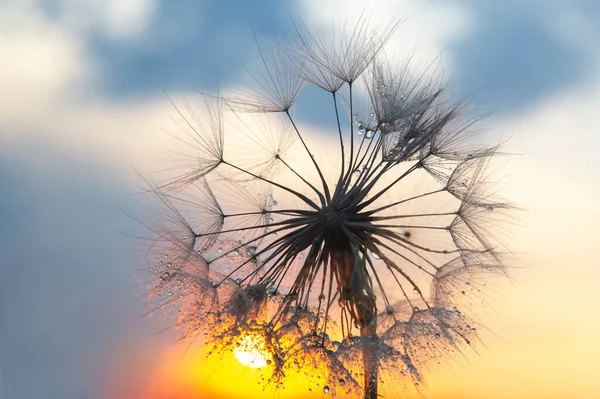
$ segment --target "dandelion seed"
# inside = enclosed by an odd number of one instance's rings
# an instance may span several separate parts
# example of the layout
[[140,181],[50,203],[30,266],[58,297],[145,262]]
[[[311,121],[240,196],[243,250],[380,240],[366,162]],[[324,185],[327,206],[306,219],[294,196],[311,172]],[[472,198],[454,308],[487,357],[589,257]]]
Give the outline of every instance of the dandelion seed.
[[[379,32],[362,19],[345,35],[335,37],[322,32],[304,33],[298,26],[300,45],[268,60],[261,51],[260,71],[252,76],[258,88],[225,98],[208,98],[203,116],[194,114],[189,103],[179,114],[194,153],[186,164],[190,169],[171,183],[153,189],[164,212],[164,220],[148,226],[158,238],[149,252],[152,262],[152,294],[161,309],[177,308],[177,326],[190,338],[200,333],[221,351],[230,351],[251,367],[264,367],[275,387],[283,387],[287,377],[301,371],[318,381],[324,369],[323,392],[329,394],[336,385],[370,399],[378,398],[378,384],[382,371],[417,388],[426,369],[461,345],[478,343],[475,324],[468,316],[469,304],[485,301],[483,277],[506,274],[494,229],[510,206],[496,197],[488,173],[496,148],[477,148],[468,144],[470,121],[464,119],[463,102],[447,99],[442,82],[410,74],[408,67],[396,68],[377,55],[398,24],[385,25]],[[305,84],[312,84],[329,94],[338,143],[323,156],[314,151],[323,145],[305,132],[291,111]],[[235,120],[235,131],[261,151],[238,151],[240,143],[228,136],[229,119]],[[269,128],[252,129],[258,118],[262,127],[272,121],[283,139],[261,137]],[[326,160],[337,157],[337,170],[325,171]],[[339,105],[348,107],[348,124]]]

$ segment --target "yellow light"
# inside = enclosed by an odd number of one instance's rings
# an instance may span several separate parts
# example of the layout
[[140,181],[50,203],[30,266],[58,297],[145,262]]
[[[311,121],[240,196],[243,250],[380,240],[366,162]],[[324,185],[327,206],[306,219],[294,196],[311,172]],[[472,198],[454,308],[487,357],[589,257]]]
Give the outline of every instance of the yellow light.
[[261,368],[267,365],[268,352],[266,352],[264,338],[257,336],[246,335],[238,341],[238,345],[233,351],[236,358],[243,365],[253,368]]

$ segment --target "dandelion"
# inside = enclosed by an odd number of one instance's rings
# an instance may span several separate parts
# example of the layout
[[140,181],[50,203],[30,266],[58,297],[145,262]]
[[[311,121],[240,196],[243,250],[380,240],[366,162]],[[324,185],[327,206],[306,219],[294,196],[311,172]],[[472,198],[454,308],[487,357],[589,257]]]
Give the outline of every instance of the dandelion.
[[[149,253],[153,262],[151,295],[160,309],[178,309],[177,326],[185,339],[203,334],[210,353],[234,353],[242,363],[269,371],[269,381],[279,387],[298,372],[318,381],[324,394],[357,394],[365,398],[376,398],[385,379],[400,380],[417,390],[427,369],[479,340],[471,306],[485,301],[485,277],[505,273],[498,231],[508,205],[497,198],[489,165],[498,147],[478,147],[469,144],[475,119],[466,119],[463,101],[451,101],[441,81],[392,64],[381,54],[384,44],[398,26],[394,23],[375,31],[364,18],[348,31],[306,33],[298,28],[299,44],[269,59],[262,53],[258,71],[252,74],[258,89],[205,98],[203,114],[196,114],[188,104],[178,113],[186,143],[192,151],[184,161],[186,170],[175,180],[152,189],[166,217],[147,226],[158,236]],[[323,145],[303,127],[293,108],[307,85],[314,85],[330,98],[336,146],[321,157],[314,151]]]

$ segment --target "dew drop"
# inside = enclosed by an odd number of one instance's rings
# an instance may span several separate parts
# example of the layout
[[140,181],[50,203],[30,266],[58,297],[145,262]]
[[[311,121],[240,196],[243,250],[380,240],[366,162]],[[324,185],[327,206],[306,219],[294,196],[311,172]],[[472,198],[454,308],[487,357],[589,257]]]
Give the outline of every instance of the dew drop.
[[420,290],[416,287],[413,289],[413,293],[417,295],[420,294]]
[[436,333],[435,336],[435,338],[440,338],[441,337],[440,333]]
[[376,253],[372,253],[373,258],[377,260],[379,260],[382,258]]
[[489,205],[487,207],[486,205],[486,210],[491,212],[492,211],[494,210],[493,206]]
[[363,289],[362,292],[364,296],[368,296],[368,293],[366,289]]
[[359,122],[357,128],[357,134],[360,136],[364,135],[366,131],[365,127],[363,126],[362,122]]
[[325,300],[325,296],[324,294],[320,294],[318,298],[319,302],[323,302],[321,301]]
[[374,131],[370,129],[369,128],[366,132],[365,138],[367,139],[371,139],[374,135]]
[[327,394],[330,392],[330,387],[327,385],[326,384],[323,388],[323,392]]
[[346,383],[344,379],[339,379],[339,381],[338,381],[340,386],[345,386]]

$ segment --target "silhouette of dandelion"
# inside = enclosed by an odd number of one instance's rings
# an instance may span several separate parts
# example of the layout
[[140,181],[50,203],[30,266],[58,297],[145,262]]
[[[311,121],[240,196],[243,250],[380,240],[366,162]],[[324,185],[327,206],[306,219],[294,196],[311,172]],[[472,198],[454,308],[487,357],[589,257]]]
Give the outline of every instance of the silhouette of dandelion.
[[[444,83],[390,64],[382,54],[383,46],[399,24],[393,23],[375,32],[363,18],[349,29],[306,33],[298,26],[299,45],[267,56],[261,52],[261,65],[251,76],[257,86],[225,96],[205,96],[202,113],[187,105],[177,108],[185,142],[194,151],[182,161],[185,172],[176,179],[152,189],[161,204],[162,218],[147,225],[158,236],[149,252],[152,262],[152,297],[160,309],[176,308],[183,339],[203,334],[210,353],[234,353],[242,360],[252,356],[252,350],[261,351],[260,359],[248,359],[246,364],[268,370],[270,383],[280,386],[299,372],[319,381],[325,394],[355,394],[376,399],[380,383],[389,378],[418,389],[424,369],[459,351],[459,346],[477,343],[477,324],[467,310],[485,300],[485,276],[505,273],[495,231],[509,205],[496,198],[488,166],[498,147],[468,146],[474,119],[465,119],[463,101],[451,101],[445,94]],[[295,117],[293,108],[306,85],[314,85],[331,98],[331,119],[335,124],[336,147],[320,157],[312,151],[322,146],[319,138],[307,133]],[[323,170],[336,157],[334,170]],[[346,108],[349,121],[341,116]]]

